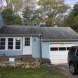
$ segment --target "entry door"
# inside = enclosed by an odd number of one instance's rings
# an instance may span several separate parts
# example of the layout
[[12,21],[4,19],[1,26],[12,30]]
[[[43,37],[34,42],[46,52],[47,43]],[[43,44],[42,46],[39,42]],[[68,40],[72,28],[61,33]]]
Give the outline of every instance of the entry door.
[[30,37],[23,37],[23,55],[30,55],[31,54],[30,47]]

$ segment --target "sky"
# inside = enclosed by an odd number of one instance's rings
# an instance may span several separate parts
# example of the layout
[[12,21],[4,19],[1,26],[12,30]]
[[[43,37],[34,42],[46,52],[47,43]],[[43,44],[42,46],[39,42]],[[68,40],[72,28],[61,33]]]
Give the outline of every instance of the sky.
[[74,4],[78,2],[78,0],[65,0],[65,3],[68,4],[73,8]]

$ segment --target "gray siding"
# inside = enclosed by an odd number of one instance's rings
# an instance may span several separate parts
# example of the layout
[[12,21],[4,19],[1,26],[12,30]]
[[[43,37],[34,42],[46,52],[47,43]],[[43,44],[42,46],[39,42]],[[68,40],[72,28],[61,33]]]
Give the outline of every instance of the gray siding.
[[42,42],[42,58],[49,58],[49,42]]
[[35,58],[39,58],[40,56],[40,38],[38,37],[32,37],[32,57]]

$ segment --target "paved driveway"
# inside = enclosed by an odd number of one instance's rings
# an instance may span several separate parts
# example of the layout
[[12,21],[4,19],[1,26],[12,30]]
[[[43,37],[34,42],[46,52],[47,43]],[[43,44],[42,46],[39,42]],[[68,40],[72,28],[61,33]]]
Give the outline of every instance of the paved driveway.
[[78,75],[72,75],[69,70],[69,68],[67,64],[62,64],[64,65],[53,65],[51,66],[53,69],[61,72],[68,76],[70,78],[78,78]]
[[44,67],[47,67],[53,70],[55,70],[61,72],[66,75],[70,78],[78,78],[78,75],[72,75],[69,70],[69,68],[67,64],[63,64],[61,65],[44,65]]

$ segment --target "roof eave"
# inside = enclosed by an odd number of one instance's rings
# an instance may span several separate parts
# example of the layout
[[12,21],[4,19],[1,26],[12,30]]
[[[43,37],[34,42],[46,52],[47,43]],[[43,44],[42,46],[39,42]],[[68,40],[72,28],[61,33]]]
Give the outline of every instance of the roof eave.
[[43,34],[0,34],[0,36],[41,36]]
[[49,41],[56,42],[54,41],[58,42],[59,40],[59,42],[64,41],[78,41],[78,39],[42,39],[42,41],[51,42]]

